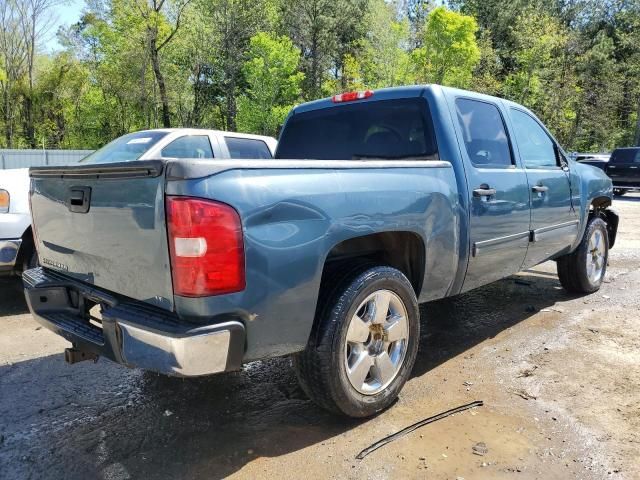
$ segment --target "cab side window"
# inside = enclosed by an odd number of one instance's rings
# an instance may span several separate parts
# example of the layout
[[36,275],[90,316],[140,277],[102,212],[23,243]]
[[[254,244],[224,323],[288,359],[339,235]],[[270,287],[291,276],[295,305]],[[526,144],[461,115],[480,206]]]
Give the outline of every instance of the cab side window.
[[526,168],[556,167],[559,166],[556,148],[552,140],[538,122],[529,115],[519,110],[511,109],[511,116],[513,121],[515,138],[518,146],[521,158]]
[[271,159],[272,157],[271,153],[265,142],[261,140],[245,138],[231,137],[225,137],[225,142],[229,150],[230,158],[235,159]]
[[514,164],[509,141],[501,114],[495,105],[482,101],[460,98],[455,101],[458,121],[463,134],[464,143],[469,157],[474,166],[482,168],[510,167]]
[[191,135],[178,138],[162,149],[161,154],[162,157],[187,159],[210,159],[214,158],[212,148],[208,136],[204,135]]

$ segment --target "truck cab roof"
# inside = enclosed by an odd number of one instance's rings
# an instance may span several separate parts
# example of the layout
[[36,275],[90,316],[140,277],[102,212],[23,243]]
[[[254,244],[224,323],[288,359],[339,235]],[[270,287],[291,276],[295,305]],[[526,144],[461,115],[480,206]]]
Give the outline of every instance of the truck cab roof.
[[278,142],[274,137],[208,129],[184,128],[162,128],[137,131],[121,136],[80,161],[85,164],[104,163],[139,160],[150,160],[168,158],[213,159],[255,158],[268,159],[273,157]]

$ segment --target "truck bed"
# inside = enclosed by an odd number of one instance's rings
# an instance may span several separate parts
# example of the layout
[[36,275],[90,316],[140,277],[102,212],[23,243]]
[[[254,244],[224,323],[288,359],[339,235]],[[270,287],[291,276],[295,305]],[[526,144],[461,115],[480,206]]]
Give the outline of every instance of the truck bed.
[[[227,160],[223,161],[158,161],[104,166],[33,169],[31,198],[39,252],[45,269],[98,288],[173,312],[184,322],[199,324],[239,319],[247,326],[246,360],[296,352],[305,346],[312,324],[325,261],[341,243],[380,232],[403,232],[416,238],[427,252],[424,270],[417,281],[424,301],[445,296],[460,273],[461,229],[455,174],[450,163],[442,161],[340,160],[310,160]],[[198,298],[173,295],[164,208],[165,195],[187,196],[212,199],[233,206],[241,217],[246,259],[246,287],[242,292]],[[70,211],[70,192],[85,187],[91,190],[88,212]]]

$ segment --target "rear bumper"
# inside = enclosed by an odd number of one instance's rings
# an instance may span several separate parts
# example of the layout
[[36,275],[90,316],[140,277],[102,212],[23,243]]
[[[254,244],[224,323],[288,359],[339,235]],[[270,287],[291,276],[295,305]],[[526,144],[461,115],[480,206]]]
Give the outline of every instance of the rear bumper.
[[0,239],[0,272],[9,272],[13,271],[18,255],[22,241],[21,239]]
[[614,189],[623,190],[640,190],[640,182],[637,184],[633,184],[619,183],[613,182],[613,187]]
[[[34,268],[23,273],[26,300],[31,312],[39,323],[68,340],[79,350],[106,357],[113,361],[131,367],[137,367],[169,375],[186,377],[206,375],[240,369],[245,342],[245,329],[241,322],[233,320],[202,326],[193,326],[180,321],[176,315],[134,300],[118,298],[109,293],[43,268]],[[90,321],[88,308],[96,304],[101,305],[101,322]]]

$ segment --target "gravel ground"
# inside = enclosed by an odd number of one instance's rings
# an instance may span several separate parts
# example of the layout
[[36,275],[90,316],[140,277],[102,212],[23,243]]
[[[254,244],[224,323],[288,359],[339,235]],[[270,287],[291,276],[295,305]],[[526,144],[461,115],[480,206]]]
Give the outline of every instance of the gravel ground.
[[[600,292],[586,297],[569,296],[560,287],[553,262],[458,297],[423,305],[421,348],[413,375],[395,406],[372,420],[356,421],[336,418],[316,408],[298,388],[288,358],[253,363],[240,372],[200,379],[173,379],[126,368],[104,361],[66,366],[61,353],[68,343],[37,325],[26,309],[17,280],[0,279],[0,479],[253,478],[306,478],[553,479],[640,479],[640,336],[638,283],[640,279],[640,195],[630,195],[614,202],[622,218],[618,243],[611,253],[608,277]],[[483,400],[485,405],[426,426],[386,446],[360,461],[354,459],[358,452],[380,438],[424,418],[474,400]],[[486,446],[477,453],[472,448],[482,441]]]

